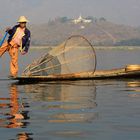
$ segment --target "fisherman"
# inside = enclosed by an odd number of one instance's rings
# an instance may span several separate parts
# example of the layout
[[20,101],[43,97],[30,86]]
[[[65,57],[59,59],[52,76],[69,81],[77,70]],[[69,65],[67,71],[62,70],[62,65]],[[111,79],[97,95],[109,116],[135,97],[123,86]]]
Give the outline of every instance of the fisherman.
[[24,16],[20,16],[17,23],[19,24],[17,25],[16,25],[12,28],[7,28],[6,31],[7,32],[9,33],[9,37],[7,41],[1,46],[0,51],[0,57],[7,51],[8,51],[11,58],[10,67],[10,73],[9,78],[13,78],[17,77],[18,71],[18,50],[20,49],[21,54],[24,55],[27,53],[30,45],[30,32],[27,28],[26,25],[28,21],[26,17]]

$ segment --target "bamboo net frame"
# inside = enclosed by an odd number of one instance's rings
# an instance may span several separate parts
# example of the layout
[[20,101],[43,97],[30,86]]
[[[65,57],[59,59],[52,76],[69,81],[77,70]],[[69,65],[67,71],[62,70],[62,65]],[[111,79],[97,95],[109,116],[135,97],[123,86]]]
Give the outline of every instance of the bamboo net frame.
[[96,58],[96,54],[93,45],[84,37],[79,35],[75,35],[70,37],[63,43],[57,47],[52,49],[52,50],[47,53],[40,58],[34,61],[32,64],[28,65],[26,69],[24,70],[22,75],[25,76],[45,76],[59,74],[67,74],[83,72],[90,72],[94,73],[96,69],[96,63],[97,65]]

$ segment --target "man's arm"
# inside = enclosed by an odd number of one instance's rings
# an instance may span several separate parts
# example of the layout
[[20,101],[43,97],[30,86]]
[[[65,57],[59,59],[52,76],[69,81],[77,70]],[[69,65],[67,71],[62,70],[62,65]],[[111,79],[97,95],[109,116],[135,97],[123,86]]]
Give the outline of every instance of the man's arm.
[[31,34],[29,30],[27,30],[25,34],[25,35],[22,40],[23,44],[22,43],[23,47],[22,45],[23,48],[23,50],[22,54],[26,54],[28,51],[30,46],[31,38]]

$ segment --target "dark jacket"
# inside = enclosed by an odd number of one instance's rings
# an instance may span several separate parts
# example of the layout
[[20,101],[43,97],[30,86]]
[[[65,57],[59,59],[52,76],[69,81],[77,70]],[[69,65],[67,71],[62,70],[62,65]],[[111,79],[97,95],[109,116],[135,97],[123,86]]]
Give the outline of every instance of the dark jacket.
[[[30,31],[26,28],[25,29],[25,33],[24,31],[25,34],[22,39],[22,49],[26,52],[28,52],[30,45],[30,39],[31,35]],[[9,35],[8,42],[9,44],[10,42],[11,41],[13,37],[16,32],[16,31],[19,26],[20,25],[18,25],[14,26],[11,30],[8,31]]]

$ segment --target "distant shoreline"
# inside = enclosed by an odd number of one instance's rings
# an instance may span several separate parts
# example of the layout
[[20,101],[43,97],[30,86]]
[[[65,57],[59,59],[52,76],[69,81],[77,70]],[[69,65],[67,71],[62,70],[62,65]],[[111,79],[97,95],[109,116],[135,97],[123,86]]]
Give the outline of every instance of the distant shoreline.
[[[97,50],[140,50],[140,46],[95,46],[93,47]],[[48,49],[53,48],[58,46],[31,46],[31,49],[34,49],[32,50],[37,49]]]

